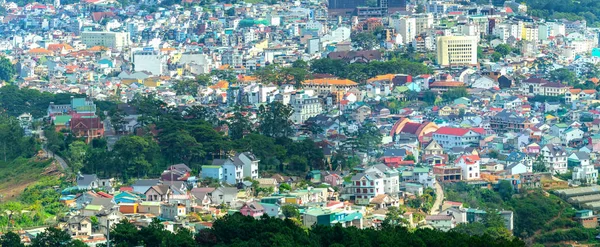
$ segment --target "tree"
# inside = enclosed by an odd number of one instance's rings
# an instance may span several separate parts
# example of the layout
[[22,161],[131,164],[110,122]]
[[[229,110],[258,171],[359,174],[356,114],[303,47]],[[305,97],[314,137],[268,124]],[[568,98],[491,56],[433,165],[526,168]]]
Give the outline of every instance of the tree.
[[13,232],[7,232],[1,236],[0,239],[0,246],[20,247],[24,247],[24,244],[22,243],[19,235]]
[[359,128],[357,137],[358,141],[358,149],[361,150],[370,151],[374,149],[381,144],[382,136],[381,132],[379,130],[375,125],[371,123],[367,123]]
[[511,53],[512,49],[509,44],[498,44],[494,49],[495,51],[499,53],[503,56],[506,56]]
[[493,54],[492,52],[491,58],[493,62],[497,62],[501,60],[502,56],[502,54],[498,52],[494,52]]
[[548,168],[544,162],[544,158],[542,154],[540,154],[536,159],[533,164],[532,167],[533,172],[548,172]]
[[138,246],[141,241],[137,228],[127,220],[123,219],[120,223],[116,224],[112,229],[110,234],[111,240],[111,246],[125,247],[132,246]]
[[514,188],[510,182],[506,180],[503,180],[499,182],[498,187],[498,191],[503,200],[507,201],[510,200],[514,192]]
[[353,47],[364,50],[371,50],[378,45],[378,41],[376,36],[375,36],[373,32],[353,32],[351,35],[351,39]]
[[568,69],[564,68],[559,68],[561,69],[557,69],[550,71],[549,75],[549,79],[553,81],[557,81],[565,84],[572,85],[576,82],[577,82],[577,78],[576,74],[572,71]]
[[287,218],[299,218],[300,216],[300,214],[298,209],[296,206],[289,204],[288,204],[281,207],[282,214]]
[[291,186],[287,183],[282,183],[281,185],[280,183],[279,190],[281,192],[286,192],[284,191],[290,192],[292,190]]
[[293,132],[292,125],[290,118],[293,112],[292,108],[288,105],[284,105],[277,101],[275,101],[266,106],[262,105],[259,108],[258,113],[259,129],[262,134],[269,137],[273,137],[277,138],[290,136]]
[[415,161],[415,159],[414,155],[410,154],[408,154],[405,158],[404,160],[407,161]]
[[70,234],[68,232],[52,227],[48,227],[44,232],[40,233],[32,240],[31,245],[33,247],[65,247],[82,246],[78,243],[75,243],[75,241],[72,241]]
[[234,140],[240,139],[243,138],[246,133],[252,131],[252,126],[249,120],[242,114],[241,109],[242,108],[237,107],[234,111],[233,116],[229,121],[228,125],[229,129],[229,136]]
[[173,89],[174,89],[177,95],[188,95],[197,96],[199,86],[200,86],[198,82],[193,80],[179,80],[173,85]]
[[403,217],[404,212],[406,211],[402,209],[394,206],[390,206],[392,207],[388,207],[386,215],[384,221],[382,222],[382,226],[387,227],[385,226],[404,225],[408,225],[408,220]]
[[125,126],[126,126],[128,122],[125,119],[125,112],[121,109],[116,109],[111,115],[110,120],[116,132],[121,132],[125,131]]
[[454,88],[447,91],[442,94],[442,98],[446,101],[452,101],[458,98],[464,97],[468,96],[468,92],[467,92],[466,88],[462,87],[458,88]]
[[7,58],[5,57],[1,57],[0,60],[0,80],[7,82],[12,82],[13,79],[15,74],[15,68],[11,61]]
[[69,145],[69,158],[70,164],[69,164],[71,168],[74,173],[78,172],[82,167],[83,169],[83,163],[85,159],[88,148],[87,144],[86,144],[82,141],[75,141]]
[[425,91],[423,94],[423,101],[427,103],[429,105],[434,105],[435,102],[437,97],[436,93],[432,91]]

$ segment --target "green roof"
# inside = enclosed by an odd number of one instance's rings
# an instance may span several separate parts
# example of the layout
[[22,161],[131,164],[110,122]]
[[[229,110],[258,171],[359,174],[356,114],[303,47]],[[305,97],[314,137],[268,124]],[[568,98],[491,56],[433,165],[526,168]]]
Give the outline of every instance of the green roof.
[[66,125],[66,124],[72,117],[69,115],[58,115],[60,116],[55,116],[54,123],[56,125]]
[[221,168],[221,166],[215,165],[203,165],[202,167],[203,171],[205,168],[208,169],[217,169]]
[[414,173],[427,173],[429,172],[429,168],[421,167],[415,167],[413,170]]
[[555,125],[559,128],[568,128],[568,125],[564,123],[559,123]]
[[76,108],[82,106],[84,106],[86,101],[85,102],[85,98],[73,98],[71,102],[71,104],[72,108]]
[[87,205],[85,208],[85,210],[90,210],[97,211],[101,210],[102,206],[100,205]]
[[146,206],[160,206],[160,202],[148,201],[144,201],[139,205]]

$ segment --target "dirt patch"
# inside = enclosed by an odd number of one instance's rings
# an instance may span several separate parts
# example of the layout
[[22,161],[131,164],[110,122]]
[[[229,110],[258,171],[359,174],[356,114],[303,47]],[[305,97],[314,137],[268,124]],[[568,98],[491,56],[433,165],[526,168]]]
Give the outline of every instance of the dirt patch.
[[[20,178],[18,183],[6,184],[2,184],[0,187],[0,201],[14,200],[29,186],[35,184],[38,180],[37,178],[33,178],[29,177],[29,179],[25,178],[22,179]],[[39,177],[58,176],[63,176],[59,168],[59,165],[55,160],[51,165],[45,168],[42,172]]]

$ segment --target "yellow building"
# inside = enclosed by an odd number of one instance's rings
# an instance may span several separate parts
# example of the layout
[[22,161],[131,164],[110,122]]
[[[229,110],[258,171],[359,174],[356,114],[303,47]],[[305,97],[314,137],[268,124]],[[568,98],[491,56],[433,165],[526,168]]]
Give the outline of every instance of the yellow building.
[[477,65],[477,36],[442,36],[437,38],[437,58],[438,64],[442,66]]

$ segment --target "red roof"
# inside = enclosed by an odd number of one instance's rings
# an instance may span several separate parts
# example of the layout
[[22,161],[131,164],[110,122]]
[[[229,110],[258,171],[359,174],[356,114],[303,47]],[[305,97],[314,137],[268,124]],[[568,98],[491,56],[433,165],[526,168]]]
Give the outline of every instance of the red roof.
[[462,136],[463,136],[469,132],[469,129],[461,128],[444,127],[440,127],[435,133],[438,134],[445,135]]
[[98,192],[97,193],[97,194],[105,198],[113,198],[113,196],[104,192],[100,191]]
[[480,157],[477,155],[463,155],[457,159],[456,162],[457,164],[461,159],[464,160],[467,165],[471,165],[476,164],[476,162],[480,160]]
[[131,192],[133,191],[133,187],[121,187],[119,190],[119,191],[124,192]]

